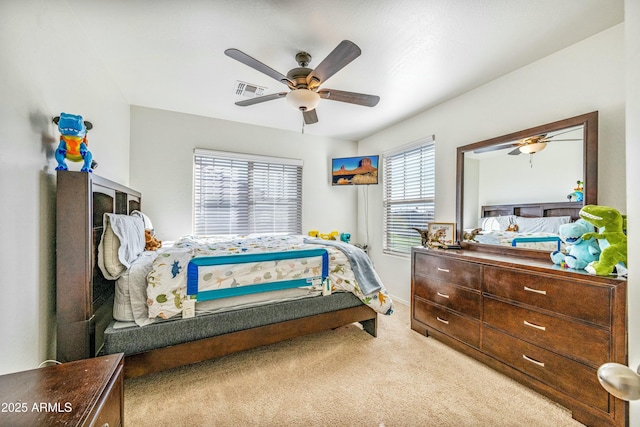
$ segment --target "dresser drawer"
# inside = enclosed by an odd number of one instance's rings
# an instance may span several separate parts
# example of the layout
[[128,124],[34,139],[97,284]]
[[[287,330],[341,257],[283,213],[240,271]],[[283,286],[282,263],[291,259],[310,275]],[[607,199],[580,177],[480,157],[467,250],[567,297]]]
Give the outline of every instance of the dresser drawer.
[[505,363],[582,402],[606,412],[609,412],[609,394],[598,384],[596,369],[591,368],[510,336],[504,334],[489,328],[483,328],[482,347],[483,351]]
[[482,271],[482,267],[478,264],[461,261],[440,256],[433,256],[422,253],[415,253],[414,264],[414,273],[426,277],[434,278],[438,280],[474,289],[481,290]]
[[603,326],[609,327],[611,319],[610,314],[611,288],[567,280],[560,277],[553,277],[486,266],[484,270],[484,291],[491,294],[587,321]]
[[474,291],[456,286],[449,283],[427,278],[420,276],[416,276],[414,283],[414,294],[424,299],[435,303],[477,319],[480,319],[481,305],[481,295],[479,291]]
[[89,425],[97,427],[120,427],[123,425],[121,413],[123,394],[123,370],[121,365],[119,371],[114,375],[97,405],[95,417]]
[[484,296],[484,323],[495,328],[554,352],[559,353],[595,367],[609,361],[610,336],[608,331],[597,328],[573,321],[567,320],[503,302]]
[[413,315],[415,319],[425,324],[465,343],[479,349],[480,338],[480,322],[463,317],[443,308],[422,300],[418,297],[414,297],[414,311]]

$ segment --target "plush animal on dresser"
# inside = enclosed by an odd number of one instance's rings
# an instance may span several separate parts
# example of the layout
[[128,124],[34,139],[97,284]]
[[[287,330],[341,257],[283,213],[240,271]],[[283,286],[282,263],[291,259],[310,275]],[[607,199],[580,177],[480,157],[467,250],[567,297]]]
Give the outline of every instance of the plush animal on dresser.
[[60,141],[55,153],[55,157],[58,164],[55,170],[69,170],[64,160],[67,159],[76,162],[84,162],[80,172],[90,172],[98,165],[93,160],[92,154],[88,148],[87,133],[93,126],[91,122],[83,120],[82,116],[78,115],[68,114],[63,112],[58,116],[54,117],[53,121],[58,127],[60,134]]
[[595,227],[584,219],[579,219],[575,222],[561,225],[559,229],[560,238],[567,244],[566,254],[560,251],[555,251],[551,253],[551,259],[555,265],[562,265],[572,269],[583,269],[590,263],[598,260],[600,253],[600,249],[596,238],[584,239],[582,235],[595,231]]
[[589,205],[585,205],[581,210],[579,214],[581,218],[598,228],[597,232],[588,232],[581,237],[585,239],[595,238],[598,239],[601,251],[599,260],[591,263],[585,268],[589,273],[604,276],[609,275],[616,271],[616,274],[623,274],[626,272],[627,258],[627,237],[624,231],[624,217],[616,209],[607,206]]

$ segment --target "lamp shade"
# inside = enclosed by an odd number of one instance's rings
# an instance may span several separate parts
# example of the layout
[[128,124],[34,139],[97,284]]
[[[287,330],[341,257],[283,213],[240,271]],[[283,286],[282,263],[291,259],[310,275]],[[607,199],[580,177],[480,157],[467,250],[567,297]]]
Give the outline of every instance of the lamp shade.
[[539,142],[537,143],[527,144],[520,147],[520,151],[523,153],[528,154],[533,154],[541,151],[545,149],[547,145],[547,143],[543,142]]
[[289,104],[297,110],[308,111],[315,109],[318,104],[320,100],[320,96],[317,93],[307,89],[296,89],[291,91],[286,95],[286,99]]

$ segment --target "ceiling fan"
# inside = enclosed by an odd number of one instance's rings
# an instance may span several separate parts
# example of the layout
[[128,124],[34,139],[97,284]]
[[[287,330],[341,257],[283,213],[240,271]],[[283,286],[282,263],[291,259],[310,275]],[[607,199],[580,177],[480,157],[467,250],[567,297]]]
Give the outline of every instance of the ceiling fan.
[[474,150],[474,153],[480,153],[506,149],[509,148],[514,148],[513,150],[507,153],[508,155],[533,154],[537,153],[545,149],[550,142],[563,141],[582,141],[582,138],[560,139],[556,139],[557,136],[574,131],[578,128],[572,128],[552,135],[544,134],[536,135],[505,144],[495,146],[491,146]]
[[370,107],[374,107],[381,99],[377,96],[331,89],[320,89],[321,85],[332,76],[351,62],[361,54],[360,47],[348,40],[344,40],[314,69],[307,68],[312,56],[306,52],[300,52],[296,54],[295,59],[299,66],[290,70],[286,76],[239,50],[232,48],[225,50],[226,55],[288,86],[291,91],[275,93],[234,103],[239,106],[248,106],[285,97],[287,102],[302,113],[305,124],[318,123],[318,118],[315,109],[321,99],[325,99]]

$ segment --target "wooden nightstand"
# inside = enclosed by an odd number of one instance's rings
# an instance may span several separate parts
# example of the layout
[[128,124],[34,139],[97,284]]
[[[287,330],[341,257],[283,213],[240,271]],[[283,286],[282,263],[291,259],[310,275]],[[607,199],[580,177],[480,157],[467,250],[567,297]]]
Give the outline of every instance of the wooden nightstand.
[[26,371],[0,376],[0,426],[54,426],[58,425],[75,426],[118,427],[123,425],[124,395],[123,366],[123,354],[105,356],[87,359]]

